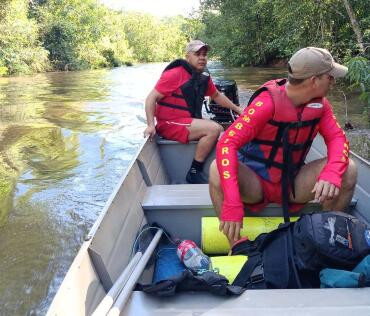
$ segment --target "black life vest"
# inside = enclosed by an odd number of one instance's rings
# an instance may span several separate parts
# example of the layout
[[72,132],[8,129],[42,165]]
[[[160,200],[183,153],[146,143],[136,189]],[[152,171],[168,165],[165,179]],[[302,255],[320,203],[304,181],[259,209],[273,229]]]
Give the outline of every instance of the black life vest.
[[[177,59],[172,62],[165,68],[163,72],[167,71],[180,66],[184,68],[191,76],[189,80],[183,84],[180,88],[181,94],[172,93],[170,97],[172,101],[168,102],[163,99],[157,102],[158,105],[165,106],[173,108],[190,112],[193,118],[202,118],[202,108],[204,99],[208,86],[210,75],[206,72],[200,73],[195,70],[186,60],[182,59]],[[184,102],[175,102],[179,99],[185,100],[186,106],[183,105]]]
[[[285,93],[279,88],[286,83],[287,79],[278,79],[269,81],[256,90],[249,100],[248,105],[263,91],[268,91],[273,101],[275,108],[275,113],[273,118],[269,120],[259,137],[254,139],[240,150],[240,154],[249,160],[253,160],[264,164],[268,170],[271,182],[281,182],[282,186],[284,220],[289,222],[289,193],[291,188],[294,197],[295,193],[294,186],[294,178],[303,164],[312,142],[318,131],[317,126],[320,120],[322,113],[322,99],[313,100],[309,103],[321,105],[321,107],[311,107],[303,106],[302,111],[298,114],[295,107]],[[260,146],[264,156],[258,156],[253,153],[248,152],[249,144]],[[244,113],[248,115],[248,109]]]

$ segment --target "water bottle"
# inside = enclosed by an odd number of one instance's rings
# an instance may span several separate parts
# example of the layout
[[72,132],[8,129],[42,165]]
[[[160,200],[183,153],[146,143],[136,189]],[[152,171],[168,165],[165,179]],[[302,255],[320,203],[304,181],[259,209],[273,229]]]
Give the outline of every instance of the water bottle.
[[177,248],[177,254],[179,258],[184,264],[188,268],[194,271],[207,270],[211,269],[211,263],[210,258],[203,253],[192,240],[176,240]]

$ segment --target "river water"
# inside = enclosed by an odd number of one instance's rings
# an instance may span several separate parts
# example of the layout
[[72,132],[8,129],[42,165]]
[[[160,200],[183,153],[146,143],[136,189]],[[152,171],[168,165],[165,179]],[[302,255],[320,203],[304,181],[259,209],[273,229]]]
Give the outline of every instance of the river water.
[[[0,78],[0,277],[0,315],[35,315],[44,314],[85,236],[102,209],[104,204],[143,140],[142,135],[145,125],[143,102],[163,69],[164,64],[144,64],[131,67],[79,72],[41,74],[33,76],[9,78]],[[213,77],[235,79],[238,85],[241,103],[245,104],[252,91],[260,84],[270,79],[284,76],[284,69],[260,68],[226,69],[216,62],[209,67]],[[348,134],[358,153],[369,159],[369,126],[362,114],[361,103],[346,91],[349,119],[356,129]],[[342,123],[347,121],[342,91],[336,90],[328,97],[333,103],[338,120]]]

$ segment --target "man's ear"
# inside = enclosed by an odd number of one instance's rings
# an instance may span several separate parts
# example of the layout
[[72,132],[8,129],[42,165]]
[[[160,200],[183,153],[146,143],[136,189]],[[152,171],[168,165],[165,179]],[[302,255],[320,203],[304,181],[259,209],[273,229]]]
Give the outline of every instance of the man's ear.
[[317,82],[319,78],[317,76],[313,76],[311,77],[310,77],[308,81],[311,87],[315,87],[317,86]]

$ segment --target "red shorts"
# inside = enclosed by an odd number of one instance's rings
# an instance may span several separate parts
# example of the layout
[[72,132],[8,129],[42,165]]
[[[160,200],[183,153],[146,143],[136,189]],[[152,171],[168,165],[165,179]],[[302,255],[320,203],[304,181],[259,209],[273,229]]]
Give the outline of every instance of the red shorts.
[[[257,176],[261,184],[264,198],[261,202],[254,204],[246,204],[247,208],[253,212],[257,212],[261,210],[270,203],[276,203],[282,206],[282,193],[281,182],[277,183],[273,183],[269,181],[262,178],[256,173]],[[289,203],[289,212],[295,213],[299,211],[305,204],[293,203]]]
[[166,139],[171,140],[177,141],[185,144],[189,143],[189,132],[188,128],[194,118],[188,117],[185,118],[181,118],[168,120],[161,120],[157,122],[156,129],[159,135]]

